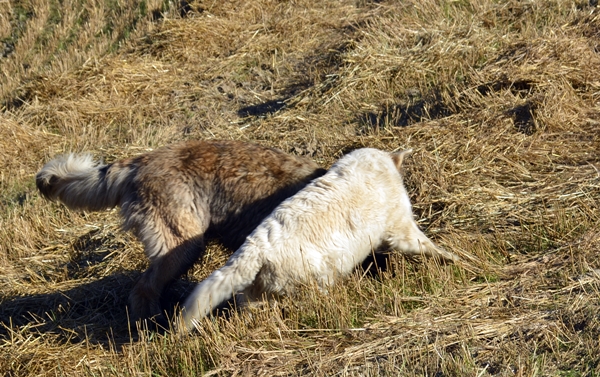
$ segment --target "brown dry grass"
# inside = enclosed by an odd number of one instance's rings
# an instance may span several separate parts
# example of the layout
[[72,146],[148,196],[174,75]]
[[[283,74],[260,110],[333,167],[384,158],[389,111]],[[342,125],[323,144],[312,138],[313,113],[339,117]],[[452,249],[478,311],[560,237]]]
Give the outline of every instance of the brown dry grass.
[[[346,1],[234,1],[191,3],[187,18],[166,1],[0,1],[0,39],[4,47],[0,65],[0,214],[0,374],[7,376],[40,375],[115,376],[274,375],[595,376],[600,374],[600,63],[600,10],[594,1]],[[201,332],[184,338],[132,330],[127,325],[126,296],[145,263],[140,245],[130,234],[120,231],[117,211],[79,214],[42,200],[36,193],[32,177],[45,161],[60,152],[90,150],[108,161],[180,140],[212,138],[252,140],[311,157],[326,166],[348,150],[367,145],[391,150],[410,146],[416,150],[407,167],[407,182],[419,223],[437,242],[465,258],[458,266],[438,266],[430,261],[410,260],[393,255],[377,263],[384,271],[361,270],[326,296],[312,289],[276,305],[207,319]],[[177,302],[192,283],[223,263],[228,254],[213,244],[202,265],[172,287],[166,304]]]

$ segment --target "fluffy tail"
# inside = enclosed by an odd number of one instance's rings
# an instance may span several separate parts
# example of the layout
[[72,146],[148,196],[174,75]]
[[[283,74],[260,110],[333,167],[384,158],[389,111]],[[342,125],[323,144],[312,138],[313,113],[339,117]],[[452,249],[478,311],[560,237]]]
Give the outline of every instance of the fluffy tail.
[[197,321],[207,315],[221,303],[231,298],[235,294],[244,290],[252,285],[257,275],[262,267],[262,259],[260,255],[260,250],[255,246],[247,242],[230,257],[225,266],[214,272],[206,279],[198,284],[186,301],[182,310],[183,322],[183,328],[179,328],[183,331],[189,331],[193,329]]
[[131,181],[130,168],[124,168],[120,164],[102,165],[94,162],[92,156],[88,154],[70,154],[56,158],[45,165],[36,175],[36,184],[40,192],[45,198],[53,201],[58,200],[71,209],[81,209],[93,211],[109,208],[119,205],[122,197]]

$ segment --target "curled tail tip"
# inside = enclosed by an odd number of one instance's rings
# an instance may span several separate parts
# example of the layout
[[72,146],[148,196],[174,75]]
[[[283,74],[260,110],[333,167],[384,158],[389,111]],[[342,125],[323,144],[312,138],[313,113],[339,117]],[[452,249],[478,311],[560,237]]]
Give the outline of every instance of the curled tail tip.
[[93,156],[88,153],[76,154],[71,153],[59,156],[45,164],[35,177],[36,185],[41,195],[48,200],[55,200],[55,195],[56,185],[59,184],[60,180],[68,176],[69,174],[85,172],[96,168],[98,164],[93,161]]
[[49,163],[55,162],[57,165],[61,165],[65,170],[69,171],[83,171],[91,169],[96,167],[99,163],[94,162],[93,156],[89,153],[67,153],[69,154],[62,155],[57,158]]
[[36,175],[36,185],[42,197],[48,200],[54,200],[53,192],[53,188],[56,183],[57,179],[56,175],[42,175],[41,172]]
[[87,153],[77,154],[69,153],[71,154],[61,155],[46,163],[36,175],[36,179],[49,179],[46,177],[55,176],[60,178],[73,173],[87,172],[98,167],[98,163],[94,162],[92,154]]

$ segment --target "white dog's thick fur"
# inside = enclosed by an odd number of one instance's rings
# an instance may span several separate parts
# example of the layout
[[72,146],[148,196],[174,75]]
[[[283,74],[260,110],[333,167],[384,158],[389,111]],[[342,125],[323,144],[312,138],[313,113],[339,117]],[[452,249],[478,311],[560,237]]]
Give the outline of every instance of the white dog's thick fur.
[[439,258],[446,261],[455,261],[459,259],[456,255],[439,248],[421,232],[413,218],[410,201],[403,184],[400,168],[404,158],[411,150],[389,153],[375,149],[366,148],[354,151],[337,161],[325,175],[316,179],[292,197],[281,203],[254,231],[230,258],[224,267],[214,272],[196,287],[183,307],[183,324],[188,330],[193,328],[194,322],[210,313],[214,308],[237,293],[242,293],[242,302],[260,299],[263,294],[278,295],[293,293],[297,285],[313,280],[322,288],[329,286],[338,278],[347,275],[372,252],[386,244],[407,255],[422,255]]

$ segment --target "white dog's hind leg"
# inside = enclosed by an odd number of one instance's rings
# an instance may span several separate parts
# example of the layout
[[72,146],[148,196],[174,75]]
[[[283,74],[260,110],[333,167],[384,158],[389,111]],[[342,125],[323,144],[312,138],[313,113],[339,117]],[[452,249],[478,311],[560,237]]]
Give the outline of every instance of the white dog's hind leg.
[[394,234],[390,238],[390,244],[401,253],[407,255],[423,255],[429,257],[437,258],[447,262],[455,262],[461,259],[455,254],[447,251],[435,245],[418,227],[415,222],[409,226],[403,228],[403,232]]

